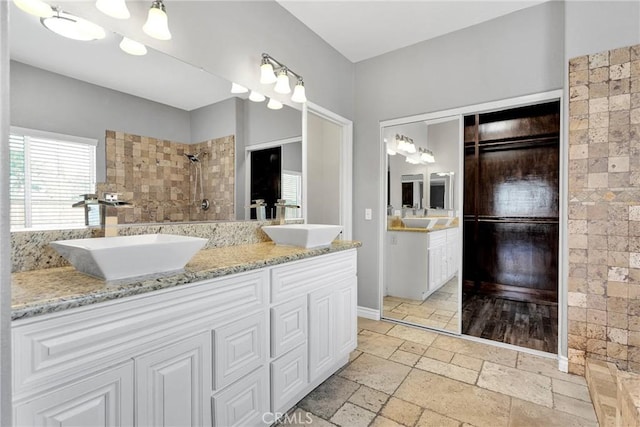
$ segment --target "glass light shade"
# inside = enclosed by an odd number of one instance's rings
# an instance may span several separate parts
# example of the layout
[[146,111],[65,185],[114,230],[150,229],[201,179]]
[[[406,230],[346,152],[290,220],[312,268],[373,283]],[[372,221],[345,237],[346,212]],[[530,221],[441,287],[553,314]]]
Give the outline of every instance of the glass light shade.
[[54,15],[54,11],[51,6],[44,2],[40,0],[13,0],[14,4],[20,9],[25,12],[38,17],[45,18],[50,17]]
[[160,2],[154,1],[148,13],[148,17],[146,22],[143,26],[143,31],[148,35],[159,40],[170,40],[172,37],[168,27],[168,19],[167,15],[163,9],[164,5]]
[[291,98],[292,101],[295,102],[299,103],[303,103],[307,102],[307,101],[304,84],[303,82],[299,80],[294,88],[293,94]]
[[291,92],[289,78],[286,71],[283,71],[278,74],[276,83],[274,87],[274,91],[281,94],[287,94]]
[[103,28],[86,20],[64,12],[57,12],[57,14],[51,17],[40,19],[43,25],[50,30],[64,37],[76,40],[87,41],[101,39],[105,38],[106,34]]
[[412,157],[406,157],[406,163],[413,164],[415,164],[414,165],[419,163],[419,161]]
[[260,81],[261,84],[271,84],[276,82],[277,78],[274,72],[273,67],[271,63],[266,62],[262,64],[260,68],[261,72]]
[[416,148],[414,143],[406,143],[405,147],[405,151],[408,153],[412,154],[416,153]]
[[233,81],[231,89],[231,93],[236,94],[248,93],[248,89],[234,82]]
[[387,154],[393,156],[397,154],[398,153],[390,148],[387,148]]
[[249,98],[249,100],[253,101],[254,102],[263,102],[266,98],[265,96],[255,91],[251,91]]
[[270,109],[274,110],[278,110],[283,108],[283,104],[280,102],[272,98],[270,98],[268,103],[267,106]]
[[147,50],[145,45],[136,41],[130,39],[124,36],[119,46],[123,51],[129,54],[137,56],[141,56],[146,54]]
[[130,18],[130,13],[126,5],[125,0],[97,0],[96,5],[97,9],[103,13],[111,17],[118,19],[126,19]]

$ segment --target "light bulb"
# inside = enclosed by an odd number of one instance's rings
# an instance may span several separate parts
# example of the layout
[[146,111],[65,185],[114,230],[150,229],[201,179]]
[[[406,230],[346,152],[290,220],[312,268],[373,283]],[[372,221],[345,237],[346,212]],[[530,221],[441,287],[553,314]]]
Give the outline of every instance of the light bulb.
[[234,82],[232,82],[231,93],[236,94],[248,93],[248,89],[245,87],[238,84]]
[[20,9],[25,12],[38,17],[45,18],[53,16],[55,12],[50,5],[40,0],[13,0],[14,4]]
[[264,57],[260,68],[261,74],[260,79],[260,83],[265,84],[271,84],[276,82],[277,80],[272,64],[268,62],[269,61]]
[[272,98],[270,98],[268,103],[267,106],[270,109],[274,110],[278,110],[283,108],[283,104],[280,102]]
[[145,45],[136,41],[130,39],[124,36],[119,46],[123,51],[129,54],[137,56],[141,56],[146,54],[147,50]]
[[387,154],[393,156],[397,154],[398,153],[390,148],[387,148]]
[[281,94],[287,94],[291,92],[287,70],[283,68],[278,74],[276,83],[274,87],[274,91]]
[[416,148],[414,143],[412,142],[407,142],[405,148],[406,146],[405,150],[406,152],[412,154],[416,153]]
[[130,13],[126,5],[125,0],[97,0],[96,5],[97,9],[103,13],[111,17],[118,19],[126,19],[130,18]]
[[249,98],[249,100],[253,101],[254,102],[263,102],[266,98],[265,96],[255,91],[251,91]]
[[88,41],[105,38],[106,34],[103,28],[86,20],[64,12],[57,10],[54,16],[46,18],[41,18],[41,22],[45,27],[59,35],[71,39],[83,41]]
[[307,100],[305,90],[304,83],[302,79],[298,79],[298,80],[294,88],[293,94],[291,98],[292,101],[295,102],[299,103],[303,103],[307,102]]
[[154,0],[150,9],[149,9],[147,21],[143,26],[143,31],[148,35],[159,40],[170,40],[172,37],[168,27],[168,18],[162,0]]

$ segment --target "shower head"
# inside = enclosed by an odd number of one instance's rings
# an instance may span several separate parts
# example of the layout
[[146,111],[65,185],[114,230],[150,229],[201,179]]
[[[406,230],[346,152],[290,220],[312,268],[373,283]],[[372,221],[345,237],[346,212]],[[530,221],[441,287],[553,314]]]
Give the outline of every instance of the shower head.
[[203,157],[208,153],[206,152],[200,152],[196,154],[189,154],[185,153],[184,155],[192,162],[190,163],[196,163],[200,162],[200,157],[203,156]]

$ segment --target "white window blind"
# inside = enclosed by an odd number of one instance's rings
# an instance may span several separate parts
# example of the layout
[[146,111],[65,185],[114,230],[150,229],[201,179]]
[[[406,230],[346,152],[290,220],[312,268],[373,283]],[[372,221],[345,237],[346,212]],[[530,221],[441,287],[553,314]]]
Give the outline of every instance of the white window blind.
[[[300,206],[301,202],[301,196],[302,178],[300,172],[288,171],[283,171],[282,176],[282,198],[286,200],[288,203]],[[293,218],[297,218],[301,217],[300,209],[285,209],[285,219]]]
[[80,195],[95,192],[95,152],[96,140],[11,127],[9,143],[10,153],[10,217],[12,230],[35,228],[64,228],[84,225],[84,211],[80,208],[72,208],[72,204],[81,199]]

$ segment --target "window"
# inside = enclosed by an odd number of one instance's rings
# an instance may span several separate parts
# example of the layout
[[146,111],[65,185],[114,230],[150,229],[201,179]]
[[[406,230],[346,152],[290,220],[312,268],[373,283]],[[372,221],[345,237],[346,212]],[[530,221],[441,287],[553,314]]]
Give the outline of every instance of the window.
[[[292,171],[283,171],[282,176],[282,194],[281,198],[292,204],[301,205],[301,192],[302,180],[301,173]],[[285,219],[294,218],[300,218],[301,216],[300,209],[285,209]]]
[[10,131],[9,147],[10,151],[10,214],[11,230],[78,227],[85,224],[83,208],[73,208],[72,204],[80,200],[80,195],[95,192],[96,170],[95,154],[96,140],[12,127]]

